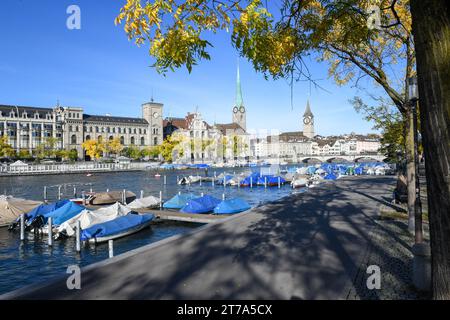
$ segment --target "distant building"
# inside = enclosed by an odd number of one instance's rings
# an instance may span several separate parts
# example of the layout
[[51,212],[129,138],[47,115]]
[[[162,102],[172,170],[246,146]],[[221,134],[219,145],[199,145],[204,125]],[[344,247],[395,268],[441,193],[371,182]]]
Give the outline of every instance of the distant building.
[[[184,118],[178,117],[168,117],[164,120],[163,125],[164,139],[176,133],[188,138],[194,145],[188,144],[181,161],[188,162],[199,162],[208,161],[215,162],[236,157],[241,158],[246,157],[247,153],[242,149],[248,149],[249,145],[249,139],[246,130],[246,110],[243,103],[241,84],[239,70],[239,66],[237,71],[236,94],[236,100],[235,104],[232,108],[232,122],[223,124],[216,123],[212,125],[203,120],[202,114],[198,111],[191,113],[189,112]],[[233,154],[232,137],[239,137],[239,143],[242,147],[237,156]],[[202,139],[204,142],[208,141],[212,143],[206,148],[198,145],[202,145]],[[224,155],[221,145],[226,141],[227,147]]]
[[83,108],[75,107],[63,107],[58,104],[55,108],[44,108],[8,105],[0,105],[0,134],[8,136],[9,143],[16,151],[27,150],[31,153],[49,137],[57,138],[57,149],[76,150],[80,159],[86,158],[81,144],[87,140],[93,139],[110,140],[118,138],[125,147],[134,146],[141,147],[159,145],[163,138],[163,104],[151,101],[142,105],[142,118],[121,117],[84,114]]
[[250,142],[250,149],[254,158],[280,158],[290,160],[295,162],[297,158],[304,156],[317,156],[370,155],[376,155],[381,146],[380,138],[377,134],[365,135],[358,135],[354,133],[347,135],[322,137],[324,136],[315,135],[314,124],[314,116],[311,110],[309,99],[303,116],[303,131],[286,132],[274,135],[269,135],[265,138],[252,139]]

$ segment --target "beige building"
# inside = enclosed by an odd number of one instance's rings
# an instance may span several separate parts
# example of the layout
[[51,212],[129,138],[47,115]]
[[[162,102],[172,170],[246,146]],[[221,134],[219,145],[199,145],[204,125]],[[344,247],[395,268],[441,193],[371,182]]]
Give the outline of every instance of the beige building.
[[142,148],[161,144],[163,137],[163,104],[151,101],[142,105],[142,118],[120,117],[108,115],[94,115],[84,114],[83,108],[73,107],[63,107],[58,105],[54,108],[45,108],[7,105],[0,105],[0,134],[8,136],[9,143],[16,151],[27,150],[31,153],[49,137],[58,138],[57,149],[77,150],[79,159],[84,159],[84,153],[81,145],[85,141],[91,139],[97,139],[110,140],[114,138],[119,138],[125,147],[134,146]]

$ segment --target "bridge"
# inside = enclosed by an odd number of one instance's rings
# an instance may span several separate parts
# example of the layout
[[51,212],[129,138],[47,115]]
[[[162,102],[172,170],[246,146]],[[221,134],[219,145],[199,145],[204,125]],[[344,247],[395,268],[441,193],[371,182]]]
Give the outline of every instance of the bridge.
[[295,157],[285,158],[270,158],[266,159],[268,162],[273,163],[281,161],[294,162],[294,163],[323,162],[381,162],[386,160],[386,156],[381,154],[371,155],[364,155],[361,154],[357,155],[303,155]]

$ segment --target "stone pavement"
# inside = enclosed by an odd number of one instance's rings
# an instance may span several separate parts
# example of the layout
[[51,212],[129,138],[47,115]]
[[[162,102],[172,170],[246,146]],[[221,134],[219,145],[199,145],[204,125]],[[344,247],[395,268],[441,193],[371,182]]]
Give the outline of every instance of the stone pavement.
[[[0,297],[0,299],[300,299],[417,298],[407,286],[407,266],[409,257],[407,240],[398,235],[399,230],[394,229],[384,230],[385,226],[377,221],[380,205],[388,205],[394,183],[394,177],[347,177],[336,181],[323,184],[303,194],[294,194],[232,218],[228,221],[204,227],[192,234],[163,241],[82,269],[81,290],[68,291],[64,277],[52,283],[26,288]],[[391,286],[387,280],[382,281],[382,289],[367,293],[365,285],[365,269],[368,262],[378,264],[383,272],[389,270],[389,277],[400,280]]]

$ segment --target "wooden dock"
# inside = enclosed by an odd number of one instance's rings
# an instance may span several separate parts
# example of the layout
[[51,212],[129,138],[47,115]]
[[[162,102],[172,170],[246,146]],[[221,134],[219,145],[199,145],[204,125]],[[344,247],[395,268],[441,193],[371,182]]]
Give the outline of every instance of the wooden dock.
[[[233,215],[225,214],[218,215],[210,214],[203,214],[183,213],[175,210],[171,210],[149,209],[144,208],[142,209],[132,209],[139,213],[149,213],[154,214],[157,220],[166,220],[182,222],[200,223],[202,224],[217,223],[223,221]],[[105,206],[100,206],[88,205],[86,209],[92,210],[96,210],[101,208]]]

